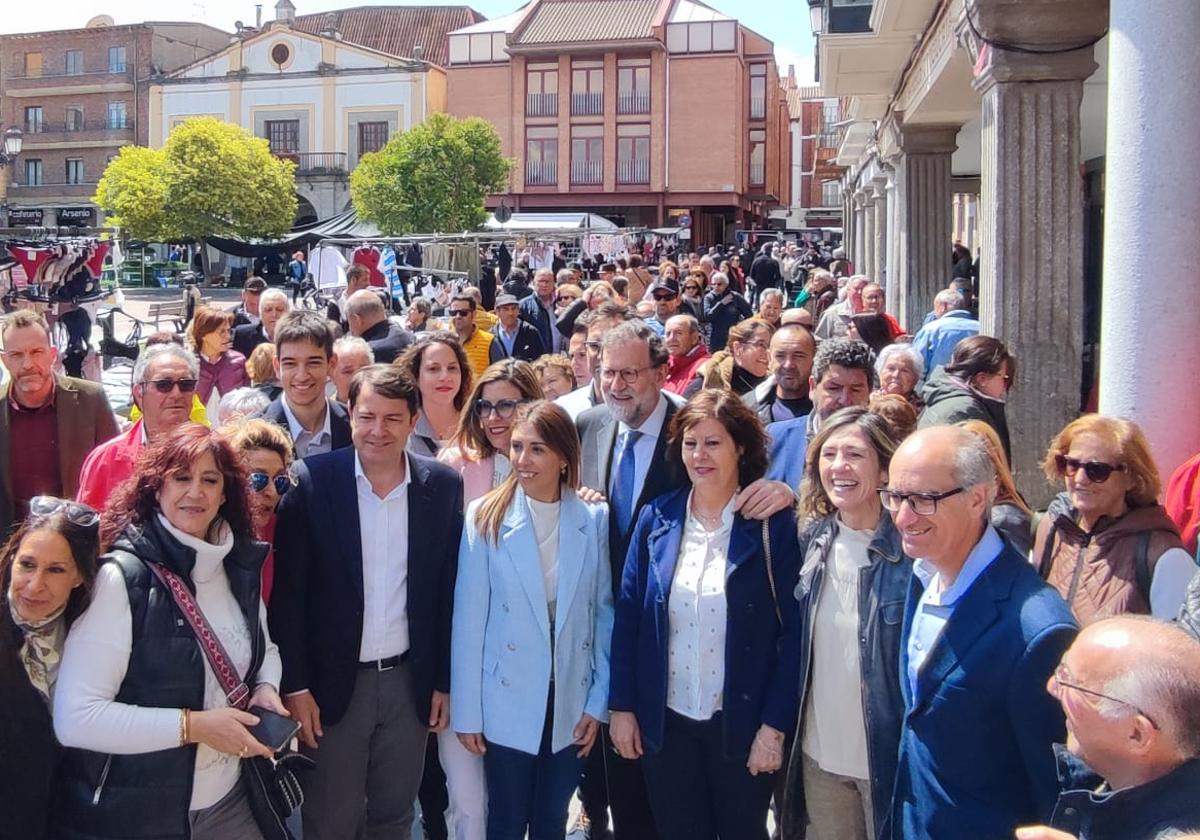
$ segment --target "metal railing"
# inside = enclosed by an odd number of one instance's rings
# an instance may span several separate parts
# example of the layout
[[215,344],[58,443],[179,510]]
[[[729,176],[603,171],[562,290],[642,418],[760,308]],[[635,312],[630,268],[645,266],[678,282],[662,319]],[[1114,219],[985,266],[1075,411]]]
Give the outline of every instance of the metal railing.
[[571,113],[575,115],[601,115],[603,112],[603,93],[573,93],[571,96]]
[[632,91],[618,94],[617,109],[618,113],[625,114],[645,114],[650,112],[651,97],[649,92],[644,92]]
[[526,164],[525,175],[525,182],[527,186],[553,186],[557,184],[557,169],[556,162],[531,162]]
[[526,113],[527,116],[556,116],[558,112],[558,97],[557,93],[527,94]]
[[83,180],[73,181],[66,178],[66,177],[51,179],[42,178],[38,183],[33,184],[21,182],[14,182],[9,185],[11,189],[35,189],[49,187],[78,186],[94,186],[98,183],[95,179],[90,180],[85,177]]
[[602,161],[572,161],[571,170],[571,183],[581,185],[600,185],[603,180],[603,166]]
[[60,69],[43,67],[40,71],[27,71],[24,67],[13,68],[7,75],[8,80],[34,80],[42,78],[62,78],[82,76],[107,75],[122,75],[129,72],[129,64],[106,65],[84,69],[80,68],[73,68],[69,70],[64,67]]
[[133,119],[123,118],[111,120],[79,120],[26,122],[23,130],[26,135],[34,135],[64,133],[77,133],[97,131],[122,131],[134,129]]
[[749,184],[756,186],[763,186],[765,183],[765,164],[754,164],[752,163],[749,168]]
[[347,154],[343,152],[275,152],[276,157],[291,161],[296,164],[298,174],[343,173],[347,171]]
[[649,184],[650,161],[643,159],[631,159],[629,160],[617,160],[617,183],[622,184]]
[[766,115],[766,100],[765,96],[752,96],[750,100],[750,119],[764,119]]
[[844,128],[826,129],[820,132],[817,137],[819,147],[824,148],[839,148],[841,144],[844,133]]

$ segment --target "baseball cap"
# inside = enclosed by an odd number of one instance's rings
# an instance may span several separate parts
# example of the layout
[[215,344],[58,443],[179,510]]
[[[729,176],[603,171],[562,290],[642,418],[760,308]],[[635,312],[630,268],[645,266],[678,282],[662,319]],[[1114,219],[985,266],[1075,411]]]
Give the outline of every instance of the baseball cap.
[[516,305],[520,303],[517,297],[511,294],[504,293],[497,296],[495,300],[495,307],[498,308],[508,305]]
[[649,293],[652,295],[657,291],[663,290],[668,291],[675,295],[679,295],[679,284],[674,278],[661,278],[655,281],[649,289]]

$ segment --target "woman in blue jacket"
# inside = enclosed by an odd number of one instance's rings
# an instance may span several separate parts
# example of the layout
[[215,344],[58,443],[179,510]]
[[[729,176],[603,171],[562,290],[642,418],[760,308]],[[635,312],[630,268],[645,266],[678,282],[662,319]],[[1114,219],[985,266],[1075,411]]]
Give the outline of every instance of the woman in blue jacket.
[[578,784],[583,761],[594,745],[600,722],[607,720],[610,645],[613,615],[608,549],[607,507],[589,505],[579,499],[580,444],[574,424],[560,406],[541,400],[520,406],[514,419],[510,445],[512,472],[502,483],[467,508],[455,595],[451,666],[451,719],[460,740],[472,753],[483,756],[489,803],[486,837],[495,840],[562,839],[570,797]]
[[782,764],[785,735],[794,728],[797,713],[798,613],[793,593],[797,580],[799,549],[793,511],[782,510],[765,523],[744,518],[733,509],[738,490],[764,475],[767,463],[765,431],[755,413],[729,391],[703,390],[675,415],[670,428],[671,461],[686,472],[685,487],[654,499],[643,508],[633,531],[618,599],[613,637],[610,736],[618,753],[629,760],[640,757],[658,833],[663,840],[767,840],[766,813],[775,777]]

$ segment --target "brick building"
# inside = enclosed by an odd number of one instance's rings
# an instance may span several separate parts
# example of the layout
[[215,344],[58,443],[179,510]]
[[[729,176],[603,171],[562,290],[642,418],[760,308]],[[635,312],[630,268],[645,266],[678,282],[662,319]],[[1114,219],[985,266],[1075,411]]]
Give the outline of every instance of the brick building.
[[106,17],[97,17],[87,28],[0,36],[0,126],[17,125],[24,133],[23,149],[11,172],[6,197],[0,188],[0,202],[8,205],[3,223],[17,225],[98,224],[98,210],[89,200],[107,163],[123,145],[146,144],[148,136],[147,113],[150,78],[172,70],[227,45],[230,35],[205,24],[157,22],[116,26]]
[[517,160],[507,193],[489,199],[523,211],[590,210],[627,225],[688,226],[695,242],[732,241],[734,229],[764,226],[770,210],[788,201],[790,173],[789,124],[771,41],[695,0],[535,0],[511,15],[450,32],[447,108],[454,115],[487,118],[500,132],[505,153]]
[[789,115],[792,169],[790,205],[787,212],[785,226],[790,229],[842,229],[842,190],[841,179],[845,169],[836,162],[841,133],[839,99],[822,97],[818,85],[798,85],[790,72],[784,84]]

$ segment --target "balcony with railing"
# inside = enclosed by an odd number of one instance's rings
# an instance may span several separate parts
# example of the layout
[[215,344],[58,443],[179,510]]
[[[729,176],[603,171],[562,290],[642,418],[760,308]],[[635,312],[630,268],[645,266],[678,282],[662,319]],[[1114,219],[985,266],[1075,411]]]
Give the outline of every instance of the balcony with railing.
[[526,110],[526,116],[537,117],[543,117],[558,116],[558,93],[532,93],[527,95]]
[[45,199],[52,196],[56,198],[91,198],[96,192],[97,183],[94,176],[80,181],[72,181],[60,175],[52,179],[43,178],[40,182],[34,184],[22,183],[14,181],[9,186],[9,195],[16,197],[35,197]]
[[617,161],[617,183],[624,185],[648,184],[650,173],[650,161],[645,159],[627,159]]
[[343,152],[274,152],[275,156],[296,163],[296,175],[301,176],[334,175],[343,175],[348,171],[347,164],[347,154]]
[[603,115],[603,94],[598,92],[594,93],[573,93],[571,96],[571,113],[574,115]]
[[557,186],[557,171],[556,162],[552,161],[544,162],[527,162],[525,170],[525,186]]
[[64,142],[73,139],[85,140],[109,137],[117,139],[132,139],[135,125],[132,119],[124,118],[89,120],[78,119],[59,122],[43,121],[27,121],[23,127],[25,142],[35,147],[39,143]]
[[571,184],[576,185],[599,185],[603,183],[603,165],[601,160],[574,160],[571,166]]
[[650,93],[641,91],[629,91],[618,94],[617,111],[621,114],[650,114]]
[[60,87],[66,84],[92,85],[120,81],[130,82],[132,76],[132,65],[128,63],[108,65],[108,64],[95,65],[84,68],[55,68],[43,67],[37,70],[14,67],[5,74],[5,83],[12,88]]
[[821,130],[817,136],[817,146],[821,149],[838,149],[840,146],[845,133],[845,127],[833,128],[826,127]]

